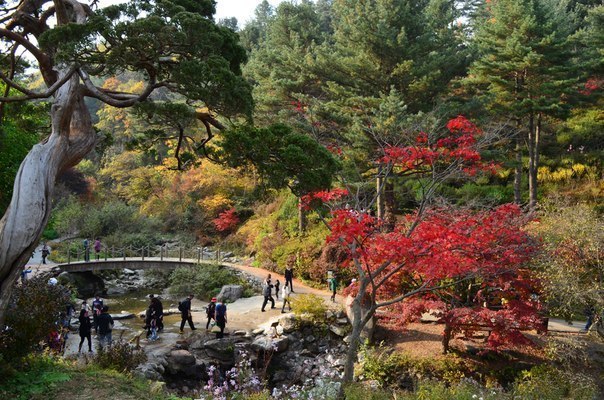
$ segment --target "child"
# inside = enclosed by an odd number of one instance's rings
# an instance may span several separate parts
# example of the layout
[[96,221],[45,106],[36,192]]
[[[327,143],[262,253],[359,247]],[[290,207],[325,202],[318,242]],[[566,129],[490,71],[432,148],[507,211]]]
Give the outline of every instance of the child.
[[159,339],[157,331],[157,318],[152,318],[150,323],[150,327],[151,331],[150,341],[155,341]]
[[275,285],[274,284],[275,288],[275,295],[276,299],[279,299],[279,294],[280,282],[277,278]]

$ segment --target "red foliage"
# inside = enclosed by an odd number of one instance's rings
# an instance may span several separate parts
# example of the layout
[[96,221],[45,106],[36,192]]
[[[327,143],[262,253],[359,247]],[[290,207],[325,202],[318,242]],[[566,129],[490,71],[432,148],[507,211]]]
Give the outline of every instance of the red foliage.
[[590,95],[595,92],[604,88],[604,79],[598,78],[591,78],[587,80],[587,81],[584,85],[583,90],[582,88],[579,92],[582,94],[586,95]]
[[303,209],[307,210],[313,208],[314,205],[318,205],[322,203],[326,203],[333,202],[342,198],[348,195],[350,193],[345,189],[336,188],[326,191],[319,191],[310,193],[301,197],[300,205]]
[[235,208],[231,208],[231,209],[221,212],[217,218],[213,220],[215,227],[218,231],[223,232],[231,230],[238,225],[240,221],[237,215]]
[[[452,328],[454,333],[464,331],[470,335],[471,326],[489,326],[492,330],[488,344],[495,349],[504,344],[525,342],[519,330],[537,328],[541,322],[537,305],[530,299],[536,288],[536,284],[522,267],[534,253],[537,245],[522,228],[529,221],[517,205],[509,204],[487,211],[477,211],[453,209],[439,209],[430,211],[409,236],[406,230],[415,217],[411,215],[392,232],[380,231],[380,221],[367,214],[347,209],[332,212],[330,240],[347,245],[349,260],[342,265],[351,269],[360,264],[366,273],[373,273],[373,282],[380,284],[376,286],[376,302],[385,301],[410,292],[423,284],[430,289],[418,293],[402,302],[390,305],[388,316],[395,325],[400,326],[417,319],[425,312],[431,312]],[[468,282],[473,282],[473,295],[460,294],[459,290],[468,286]],[[358,288],[352,287],[347,292],[355,293]],[[450,284],[457,280],[465,283],[458,285]],[[506,299],[503,308],[501,299]],[[495,311],[491,306],[499,306]]]
[[[489,343],[494,349],[505,343],[522,341],[521,329],[534,326],[540,321],[537,307],[530,300],[536,286],[522,267],[536,250],[536,244],[522,228],[529,221],[517,205],[507,204],[492,210],[479,211],[466,209],[446,208],[422,211],[421,215],[409,215],[395,225],[393,230],[385,230],[381,221],[368,213],[344,207],[332,211],[328,241],[336,242],[347,250],[347,259],[340,265],[358,275],[359,281],[345,289],[345,293],[355,295],[362,289],[362,302],[372,304],[388,302],[389,316],[400,327],[430,310],[456,332],[466,329],[473,324],[493,328]],[[494,169],[493,165],[483,163],[476,147],[476,138],[482,131],[461,115],[446,124],[450,134],[439,138],[431,138],[425,133],[419,133],[413,146],[387,148],[381,162],[389,163],[403,173],[429,172],[438,166],[469,174]],[[303,207],[340,200],[349,193],[341,188],[326,192],[316,192],[303,197],[301,203]],[[466,289],[469,283],[474,293]],[[496,310],[492,309],[494,304],[501,306]],[[505,306],[501,307],[502,299],[506,299]]]
[[481,130],[463,116],[458,116],[447,123],[449,135],[431,140],[425,132],[418,134],[414,144],[409,146],[391,146],[385,149],[385,155],[380,161],[384,163],[389,163],[396,167],[401,173],[412,172],[433,167],[437,164],[451,165],[453,163],[458,163],[463,171],[472,175],[481,170],[491,171],[493,164],[486,164],[481,161],[480,155],[476,148],[477,137],[482,134]]

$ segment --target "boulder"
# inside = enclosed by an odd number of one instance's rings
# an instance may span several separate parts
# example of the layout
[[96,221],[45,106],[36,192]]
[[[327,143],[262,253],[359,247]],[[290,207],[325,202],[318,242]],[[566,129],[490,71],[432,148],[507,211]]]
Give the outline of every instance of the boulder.
[[252,334],[257,336],[258,335],[264,334],[265,330],[264,328],[259,328],[254,330],[253,329]]
[[272,338],[265,336],[259,336],[252,342],[251,346],[254,350],[258,351],[275,352],[279,353],[287,350],[289,343],[289,339],[287,336],[283,336],[276,338]]
[[243,286],[239,285],[224,285],[221,290],[217,297],[222,299],[227,302],[231,303],[242,297],[244,291]]
[[122,274],[129,275],[133,275],[137,273],[133,270],[126,268],[124,268],[122,272],[124,273]]
[[339,326],[335,325],[330,325],[329,328],[329,330],[338,336],[342,337],[346,336],[346,330],[343,328]]
[[197,362],[194,355],[187,350],[181,350],[173,350],[167,355],[166,359],[167,363],[166,370],[169,374],[190,377],[197,379],[201,379],[205,373],[205,364]]
[[[361,333],[361,338],[366,339],[370,341],[372,340],[375,329],[375,315],[367,322],[363,329]],[[345,305],[345,309],[348,320],[352,323],[354,322],[354,318],[352,308],[354,298],[350,295],[346,297]],[[361,313],[364,317],[367,312],[367,309],[361,306]]]
[[297,327],[297,318],[293,315],[285,315],[279,319],[279,325],[283,328],[283,332],[285,333],[289,333],[294,331]]
[[225,339],[216,339],[205,342],[204,347],[208,356],[219,360],[222,362],[234,362],[235,356],[235,347],[233,342],[229,340]]
[[109,282],[107,282],[107,286],[109,286],[109,287],[106,291],[107,296],[108,295],[122,295],[127,294],[129,290],[127,288],[120,286],[114,286],[116,285]]
[[58,277],[58,281],[63,285],[67,285],[73,287],[77,290],[77,298],[88,298],[92,297],[96,294],[105,292],[105,285],[103,279],[88,270],[84,272],[63,272]]
[[122,311],[120,314],[110,314],[113,320],[121,320],[134,318],[136,316],[132,313]]

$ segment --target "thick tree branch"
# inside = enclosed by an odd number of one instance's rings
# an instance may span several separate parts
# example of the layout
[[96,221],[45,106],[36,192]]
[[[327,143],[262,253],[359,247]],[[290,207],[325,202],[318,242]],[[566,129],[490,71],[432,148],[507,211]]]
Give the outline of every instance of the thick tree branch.
[[157,83],[152,79],[142,93],[138,95],[133,95],[134,97],[127,99],[118,99],[104,92],[93,84],[87,72],[80,68],[79,67],[78,72],[84,83],[86,89],[85,96],[92,97],[97,99],[111,106],[118,108],[125,108],[146,100],[155,89],[163,86],[163,83]]
[[47,91],[40,93],[34,92],[27,89],[17,84],[13,81],[8,79],[1,71],[0,74],[0,78],[4,81],[10,86],[20,91],[25,94],[25,96],[5,97],[0,98],[0,102],[14,102],[35,99],[49,98],[64,84],[70,79],[75,72],[77,68],[74,66],[72,66],[67,73],[59,80],[54,83]]
[[57,77],[56,71],[53,70],[50,57],[42,51],[25,37],[20,34],[4,28],[0,28],[0,37],[4,37],[14,41],[22,46],[34,56],[38,62],[42,75],[49,86],[53,84],[56,81]]

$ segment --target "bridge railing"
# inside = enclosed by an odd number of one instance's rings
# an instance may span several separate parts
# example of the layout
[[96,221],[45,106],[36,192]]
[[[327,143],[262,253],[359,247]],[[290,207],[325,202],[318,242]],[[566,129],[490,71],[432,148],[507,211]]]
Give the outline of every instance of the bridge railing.
[[145,259],[174,260],[196,260],[199,262],[206,260],[211,260],[222,261],[224,253],[218,248],[214,248],[198,246],[193,247],[168,245],[134,247],[136,246],[129,246],[119,247],[102,245],[99,252],[95,251],[93,243],[86,247],[81,243],[71,243],[68,247],[67,254],[65,258],[68,265],[73,262],[90,261],[103,261],[119,259],[139,259],[144,261]]

